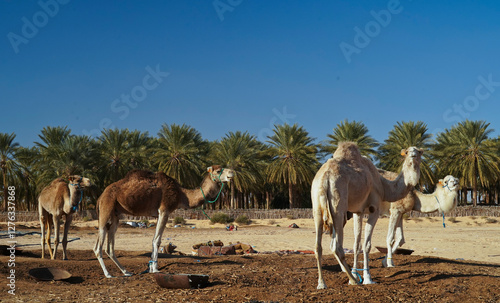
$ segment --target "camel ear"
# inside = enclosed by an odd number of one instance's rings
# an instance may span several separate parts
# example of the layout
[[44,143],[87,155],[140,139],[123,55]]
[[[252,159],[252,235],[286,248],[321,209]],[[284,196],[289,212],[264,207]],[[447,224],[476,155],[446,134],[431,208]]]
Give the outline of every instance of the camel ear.
[[418,152],[422,155],[424,151],[422,148],[417,150],[420,151]]
[[444,180],[442,179],[440,179],[438,183],[439,185],[444,186]]
[[406,155],[406,151],[407,150],[403,149],[401,151],[401,156],[405,156]]
[[213,170],[212,166],[211,166],[207,168],[207,172],[211,173]]
[[72,175],[68,177],[68,180],[72,182],[74,182],[75,179],[76,178]]

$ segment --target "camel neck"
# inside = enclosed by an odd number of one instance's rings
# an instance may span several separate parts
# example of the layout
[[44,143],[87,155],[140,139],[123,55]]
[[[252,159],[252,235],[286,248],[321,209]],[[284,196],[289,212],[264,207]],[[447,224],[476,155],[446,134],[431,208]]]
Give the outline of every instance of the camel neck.
[[434,193],[430,194],[424,194],[417,191],[416,194],[417,198],[413,210],[415,210],[424,213],[429,213],[437,211],[444,213],[449,211],[454,208],[456,201],[457,192],[446,189],[441,188],[437,187]]
[[186,203],[189,208],[195,208],[200,206],[204,204],[206,200],[211,200],[209,201],[215,200],[219,193],[221,187],[219,183],[215,182],[208,176],[204,178],[200,187],[193,189],[181,189],[185,194],[187,199]]
[[405,197],[412,188],[413,187],[405,182],[405,176],[402,171],[395,180],[391,181],[381,177],[384,190],[384,196],[383,201],[394,202],[401,199]]
[[77,184],[69,183],[68,186],[70,195],[68,203],[69,202],[67,207],[68,209],[67,213],[77,211],[78,207],[82,200],[83,195],[81,187]]

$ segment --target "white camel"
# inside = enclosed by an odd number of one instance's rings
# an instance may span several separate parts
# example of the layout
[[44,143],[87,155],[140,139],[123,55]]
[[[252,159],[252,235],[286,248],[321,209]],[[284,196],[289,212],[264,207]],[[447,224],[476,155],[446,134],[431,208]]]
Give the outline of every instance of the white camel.
[[316,233],[316,244],[315,248],[318,270],[318,289],[326,288],[322,274],[322,231],[329,231],[332,239],[330,247],[343,270],[349,278],[349,284],[358,284],[345,260],[345,255],[343,249],[343,230],[347,217],[347,211],[352,212],[354,218],[355,250],[359,249],[361,231],[362,215],[367,209],[369,216],[365,229],[365,240],[363,246],[364,257],[363,278],[363,284],[370,284],[374,283],[370,276],[368,254],[371,248],[371,238],[373,230],[379,216],[379,209],[381,201],[396,201],[404,197],[417,183],[420,176],[420,164],[423,151],[414,147],[403,150],[401,154],[405,157],[402,171],[396,180],[392,181],[387,180],[378,173],[377,169],[369,159],[362,157],[356,144],[351,142],[342,142],[332,157],[318,171],[312,183],[311,194]]
[[[393,255],[398,247],[402,246],[405,242],[403,231],[403,214],[413,210],[423,213],[430,213],[438,211],[442,214],[446,213],[454,209],[457,204],[457,198],[459,187],[459,179],[448,174],[444,179],[439,180],[435,190],[432,194],[425,194],[415,189],[409,192],[407,196],[400,200],[392,203],[382,202],[381,207],[381,215],[390,215],[387,237],[387,255],[383,261],[383,267],[394,267]],[[387,179],[395,179],[396,173],[379,170],[382,176]]]

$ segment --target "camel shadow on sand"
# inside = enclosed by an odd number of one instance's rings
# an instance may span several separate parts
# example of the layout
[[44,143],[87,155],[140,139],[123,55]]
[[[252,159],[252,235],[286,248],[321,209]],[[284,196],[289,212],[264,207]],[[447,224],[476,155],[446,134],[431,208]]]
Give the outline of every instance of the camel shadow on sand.
[[[433,272],[425,272],[406,270],[400,270],[386,277],[395,278],[395,281],[400,281],[408,279],[408,278],[415,279],[420,282],[430,282],[444,280],[452,278],[488,277],[493,278],[500,278],[500,275],[496,275],[481,273],[464,273],[456,271],[457,272],[438,272],[438,269]],[[400,267],[408,266],[412,264],[428,264],[430,267],[434,264],[445,264],[462,266],[467,267],[471,266],[475,267],[479,267],[487,269],[500,269],[500,264],[483,263],[458,260],[454,260],[430,257],[426,257],[413,262],[406,262],[400,265]]]

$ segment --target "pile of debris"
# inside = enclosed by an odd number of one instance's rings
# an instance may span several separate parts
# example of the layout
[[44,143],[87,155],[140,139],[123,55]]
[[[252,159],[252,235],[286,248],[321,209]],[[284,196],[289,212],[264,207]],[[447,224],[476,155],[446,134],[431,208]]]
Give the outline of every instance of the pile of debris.
[[235,244],[230,243],[230,244],[225,246],[220,239],[216,241],[210,241],[193,245],[192,254],[198,256],[203,256],[226,255],[240,255],[245,254],[256,253],[252,246],[248,244],[244,244],[239,242]]

